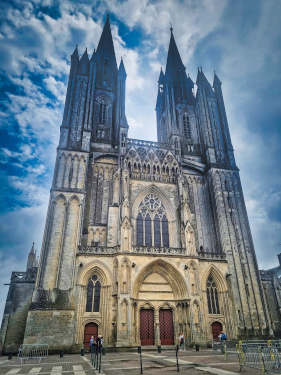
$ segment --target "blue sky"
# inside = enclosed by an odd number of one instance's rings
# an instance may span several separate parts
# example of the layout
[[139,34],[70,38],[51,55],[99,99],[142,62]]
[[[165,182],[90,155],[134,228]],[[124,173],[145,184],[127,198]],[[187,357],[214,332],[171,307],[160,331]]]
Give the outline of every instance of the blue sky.
[[211,0],[128,0],[124,1],[112,0],[95,1],[85,0],[2,0],[0,18],[0,158],[1,165],[0,226],[0,318],[8,287],[1,286],[9,280],[11,270],[24,270],[27,255],[32,243],[40,250],[43,231],[63,109],[69,68],[70,55],[77,44],[81,55],[87,47],[90,54],[97,45],[104,21],[106,12],[110,12],[115,48],[118,61],[123,57],[127,73],[126,111],[130,127],[129,137],[156,140],[155,108],[157,84],[160,67],[165,65],[169,40],[169,28],[172,23],[177,44],[187,71],[195,81],[197,67],[202,66],[207,77],[212,80],[214,68],[222,81],[225,102],[237,163],[240,169],[243,188],[259,264],[261,268],[273,267],[277,262],[276,254],[281,251],[281,175],[280,170],[281,148],[281,28],[280,24],[281,4],[280,0]]

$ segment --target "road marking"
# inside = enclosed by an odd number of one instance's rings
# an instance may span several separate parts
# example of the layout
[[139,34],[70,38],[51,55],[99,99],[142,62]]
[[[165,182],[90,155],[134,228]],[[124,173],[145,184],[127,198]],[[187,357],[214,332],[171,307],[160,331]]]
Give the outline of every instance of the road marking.
[[143,353],[141,354],[144,356],[155,358],[166,358],[167,356],[153,354]]
[[[194,365],[194,362],[185,361],[180,359],[178,361],[179,364],[185,364]],[[168,358],[164,359],[164,360],[172,363],[176,363],[176,359]]]
[[12,369],[7,372],[6,375],[13,375],[18,373],[21,369],[22,368],[14,368],[16,369]]
[[61,375],[62,373],[62,366],[53,366],[52,368],[51,375]]
[[236,374],[238,373],[225,370],[215,368],[207,367],[196,367],[197,370],[208,372],[212,374],[219,375],[238,375]]
[[73,367],[74,375],[84,375],[86,374],[84,370],[82,365],[73,365]]
[[42,368],[40,367],[35,367],[31,369],[28,374],[36,375],[39,374]]

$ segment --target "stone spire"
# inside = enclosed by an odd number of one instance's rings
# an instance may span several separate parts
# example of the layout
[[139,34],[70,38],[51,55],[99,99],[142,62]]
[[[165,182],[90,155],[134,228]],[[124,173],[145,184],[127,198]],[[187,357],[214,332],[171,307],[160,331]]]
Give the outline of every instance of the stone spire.
[[117,65],[115,53],[112,36],[110,24],[109,15],[107,15],[106,21],[104,26],[100,40],[96,52],[100,59],[101,61],[105,58],[109,60],[110,64],[114,64],[113,65],[116,71],[117,69]]
[[181,80],[184,75],[186,78],[185,68],[183,64],[176,44],[173,33],[173,29],[171,27],[171,33],[167,59],[165,75],[167,80],[170,81],[177,81]]
[[205,89],[207,95],[212,96],[214,96],[214,92],[212,88],[210,83],[206,77],[202,69],[202,67],[200,68],[198,68],[197,78],[196,81],[197,86]]
[[78,69],[78,73],[84,75],[88,75],[89,71],[89,59],[87,51],[87,47],[79,63]]
[[127,76],[123,61],[122,56],[121,58],[120,64],[119,66],[118,75],[121,76],[125,77],[126,78]]
[[30,269],[36,267],[38,267],[37,256],[36,258],[36,253],[34,245],[34,243],[33,241],[28,257],[26,270],[28,271]]

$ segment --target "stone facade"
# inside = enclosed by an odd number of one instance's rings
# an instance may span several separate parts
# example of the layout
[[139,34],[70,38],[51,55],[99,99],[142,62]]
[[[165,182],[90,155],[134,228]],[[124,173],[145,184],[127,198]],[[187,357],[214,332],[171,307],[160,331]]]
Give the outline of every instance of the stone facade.
[[165,74],[161,71],[158,83],[158,94],[156,106],[158,143],[127,138],[128,126],[125,113],[125,88],[126,74],[123,62],[117,67],[109,22],[107,18],[97,50],[89,60],[86,50],[80,59],[76,48],[71,57],[71,66],[63,120],[40,260],[40,267],[27,320],[24,338],[25,343],[48,343],[51,349],[74,350],[88,344],[88,335],[93,332],[103,335],[105,344],[109,346],[124,347],[140,345],[172,345],[182,331],[190,342],[209,343],[223,328],[230,338],[261,336],[269,333],[272,325],[263,291],[245,206],[239,175],[235,162],[224,105],[220,81],[216,74],[212,88],[202,70],[198,71],[196,96],[191,78],[186,75],[172,31]]

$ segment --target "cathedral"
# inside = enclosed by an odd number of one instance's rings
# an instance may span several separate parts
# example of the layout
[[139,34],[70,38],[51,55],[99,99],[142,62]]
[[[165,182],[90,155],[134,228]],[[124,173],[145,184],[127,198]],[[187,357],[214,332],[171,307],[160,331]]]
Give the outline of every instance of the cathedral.
[[220,80],[215,73],[212,86],[200,68],[197,75],[196,86],[186,72],[171,29],[168,53],[165,71],[160,71],[156,104],[157,142],[129,138],[125,106],[126,69],[122,60],[117,66],[109,18],[107,17],[97,49],[89,59],[87,49],[80,58],[76,47],[72,55],[65,105],[39,265],[32,258],[33,286],[22,305],[26,313],[16,316],[7,310],[2,323],[2,344],[8,351],[9,343],[8,331],[21,330],[22,343],[31,344],[48,344],[51,350],[76,351],[88,346],[91,335],[102,335],[107,347],[166,346],[177,344],[177,336],[183,333],[188,342],[206,345],[216,339],[222,329],[230,339],[258,337],[274,334],[259,272],[245,205],[238,169],[235,162]]

